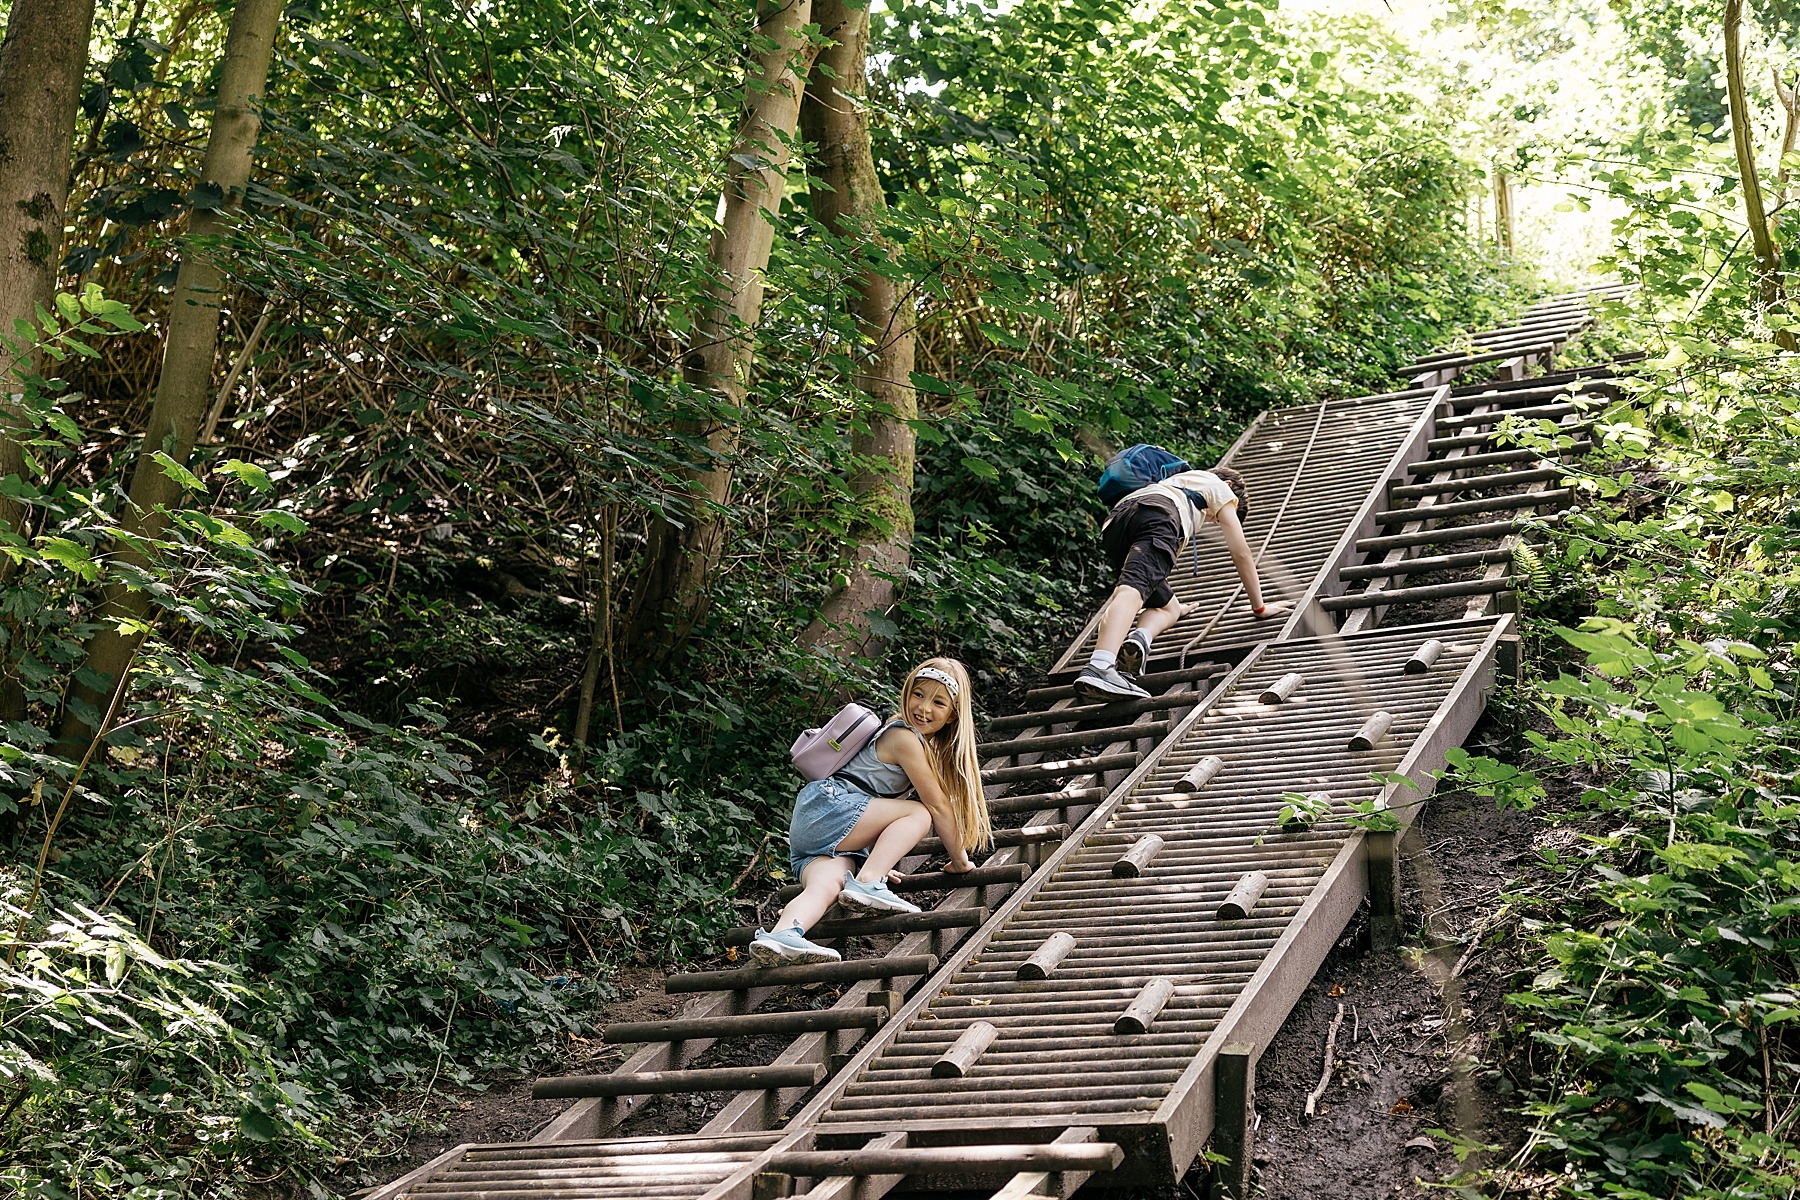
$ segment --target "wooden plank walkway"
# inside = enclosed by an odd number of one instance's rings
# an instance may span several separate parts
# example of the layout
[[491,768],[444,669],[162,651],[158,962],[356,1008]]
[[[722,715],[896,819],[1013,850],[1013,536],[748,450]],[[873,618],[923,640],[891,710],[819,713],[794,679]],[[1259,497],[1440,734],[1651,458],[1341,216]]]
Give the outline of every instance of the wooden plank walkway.
[[[1530,554],[1515,550],[1520,535],[1572,499],[1565,477],[1586,443],[1593,407],[1612,393],[1608,368],[1526,377],[1587,322],[1588,293],[1546,300],[1513,324],[1412,364],[1410,390],[1265,412],[1226,456],[1252,486],[1251,538],[1270,597],[1296,603],[1279,629],[1250,617],[1222,544],[1205,538],[1171,581],[1196,610],[1161,639],[1141,681],[1154,696],[1118,705],[1077,705],[1067,683],[1093,641],[1092,623],[1059,658],[1049,684],[1026,697],[1036,709],[990,724],[983,772],[995,811],[1021,819],[972,877],[923,873],[932,844],[908,862],[908,889],[937,902],[910,918],[832,918],[817,933],[849,949],[859,935],[895,935],[887,949],[822,966],[732,970],[671,977],[669,991],[696,993],[680,1020],[610,1027],[606,1039],[642,1047],[610,1076],[540,1081],[545,1094],[583,1096],[529,1144],[458,1147],[369,1196],[761,1200],[790,1195],[870,1200],[896,1189],[982,1189],[1003,1200],[1178,1180],[1209,1145],[1227,1161],[1213,1176],[1220,1195],[1242,1196],[1247,1180],[1256,1060],[1360,905],[1370,903],[1372,939],[1390,944],[1400,930],[1394,845],[1517,652],[1509,602]],[[698,1134],[657,1138],[609,1137],[652,1095],[726,1093],[725,1104]],[[712,1048],[770,1035],[790,1039],[760,1066],[705,1066]],[[1555,452],[1509,449],[1497,435],[1510,418],[1560,436]],[[1476,367],[1498,378],[1453,386]],[[1299,808],[1310,819],[1283,827],[1279,814]]]

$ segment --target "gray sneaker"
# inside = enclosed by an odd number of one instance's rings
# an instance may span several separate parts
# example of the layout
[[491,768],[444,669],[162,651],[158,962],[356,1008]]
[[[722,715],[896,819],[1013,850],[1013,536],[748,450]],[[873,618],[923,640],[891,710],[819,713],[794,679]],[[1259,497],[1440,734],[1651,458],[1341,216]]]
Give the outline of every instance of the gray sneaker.
[[1150,693],[1121,675],[1116,667],[1100,668],[1090,665],[1084,668],[1073,682],[1073,690],[1076,696],[1089,702],[1102,703],[1124,699],[1149,697]]
[[1135,677],[1143,671],[1150,658],[1150,639],[1140,631],[1134,630],[1126,639],[1118,652],[1117,667],[1120,673],[1127,677]]
[[869,883],[862,882],[847,872],[838,903],[853,910],[868,914],[906,914],[920,912],[920,908],[896,895],[884,881]]
[[749,947],[750,956],[761,966],[814,964],[840,961],[841,956],[837,951],[814,943],[805,938],[803,931],[797,923],[771,933],[758,928]]

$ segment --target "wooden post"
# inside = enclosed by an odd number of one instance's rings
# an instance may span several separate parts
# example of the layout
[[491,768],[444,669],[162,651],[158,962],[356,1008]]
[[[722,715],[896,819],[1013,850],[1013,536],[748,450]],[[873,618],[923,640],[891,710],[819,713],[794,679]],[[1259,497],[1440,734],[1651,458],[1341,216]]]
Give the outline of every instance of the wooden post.
[[1164,846],[1164,838],[1154,833],[1142,835],[1112,866],[1111,873],[1114,878],[1134,878],[1140,876]]
[[931,1073],[934,1078],[960,1078],[965,1076],[974,1063],[991,1045],[997,1037],[997,1028],[990,1022],[977,1019],[956,1040],[952,1046],[933,1063]]
[[1250,1194],[1250,1171],[1253,1154],[1254,1070],[1256,1047],[1249,1043],[1230,1043],[1222,1047],[1214,1067],[1214,1122],[1212,1138],[1213,1151],[1226,1161],[1214,1165],[1209,1192],[1211,1200],[1247,1200]]
[[1024,980],[1041,980],[1046,978],[1075,947],[1077,942],[1073,935],[1063,932],[1058,932],[1051,935],[1029,959],[1017,969],[1017,978]]
[[1397,834],[1392,831],[1372,831],[1365,834],[1368,891],[1371,902],[1371,947],[1376,950],[1392,949],[1399,944],[1401,933],[1400,902],[1397,865]]

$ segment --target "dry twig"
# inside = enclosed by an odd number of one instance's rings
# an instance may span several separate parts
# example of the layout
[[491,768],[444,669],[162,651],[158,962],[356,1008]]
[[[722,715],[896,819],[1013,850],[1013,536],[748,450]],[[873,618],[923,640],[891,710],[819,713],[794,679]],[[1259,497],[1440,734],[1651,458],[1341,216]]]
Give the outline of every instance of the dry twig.
[[1344,1005],[1340,1002],[1337,1006],[1336,1014],[1329,1028],[1325,1044],[1323,1069],[1319,1083],[1307,1097],[1305,1103],[1305,1115],[1309,1117],[1316,1115],[1316,1107],[1329,1085],[1335,1067],[1335,1040],[1344,1019]]

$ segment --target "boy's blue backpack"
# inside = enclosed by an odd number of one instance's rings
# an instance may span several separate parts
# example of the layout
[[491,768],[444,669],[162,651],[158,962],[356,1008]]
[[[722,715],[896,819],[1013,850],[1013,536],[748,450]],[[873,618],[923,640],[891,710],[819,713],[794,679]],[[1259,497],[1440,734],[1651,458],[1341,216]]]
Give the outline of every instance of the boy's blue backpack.
[[1159,446],[1148,444],[1136,444],[1120,452],[1107,461],[1099,478],[1097,488],[1099,498],[1110,507],[1139,489],[1190,469],[1184,460]]

